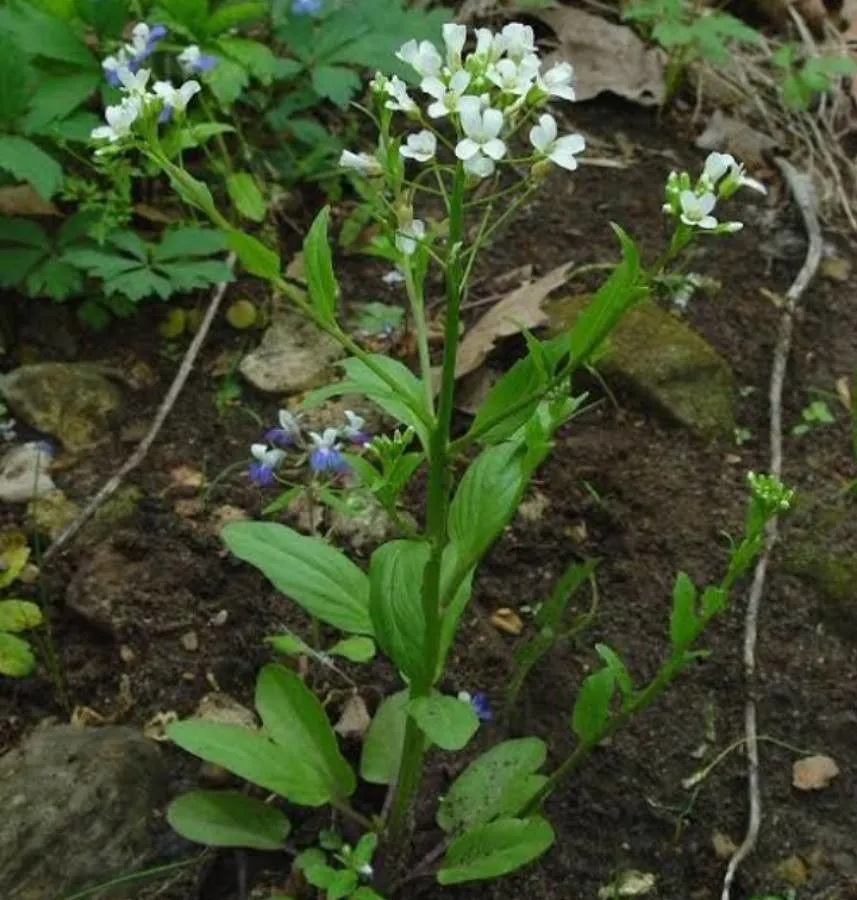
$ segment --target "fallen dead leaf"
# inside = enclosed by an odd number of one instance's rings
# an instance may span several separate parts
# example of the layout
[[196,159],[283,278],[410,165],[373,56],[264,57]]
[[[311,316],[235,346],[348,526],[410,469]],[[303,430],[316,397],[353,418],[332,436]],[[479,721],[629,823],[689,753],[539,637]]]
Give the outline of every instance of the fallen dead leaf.
[[537,522],[542,520],[546,511],[550,507],[550,502],[546,495],[535,489],[532,495],[522,501],[518,508],[518,515],[528,522]]
[[652,892],[656,886],[656,878],[655,874],[634,870],[629,870],[619,874],[612,883],[599,888],[598,893],[599,900],[612,900],[619,897],[633,897],[642,896]]
[[720,860],[726,860],[732,857],[737,850],[737,846],[730,836],[719,831],[715,831],[712,836],[712,844],[716,857]]
[[194,715],[210,721],[253,728],[257,727],[257,721],[254,713],[227,694],[220,692],[213,692],[205,695],[201,700]]
[[249,518],[247,511],[239,507],[232,505],[223,505],[214,510],[212,517],[215,524],[221,527],[231,522],[248,520]]
[[659,106],[665,99],[664,65],[662,52],[648,47],[629,27],[610,23],[606,19],[569,6],[553,9],[533,11],[532,15],[553,29],[560,42],[559,54],[552,54],[547,63],[557,56],[573,65],[575,74],[574,88],[578,102],[588,100],[604,92],[610,92],[644,106]]
[[792,885],[797,886],[803,885],[806,881],[809,875],[809,871],[807,865],[800,856],[794,854],[778,862],[774,868],[774,872],[777,877]]
[[70,717],[70,725],[77,727],[90,727],[103,724],[107,721],[106,717],[97,711],[89,707],[79,706],[74,708]]
[[194,488],[198,488],[202,486],[205,480],[204,476],[201,472],[186,465],[181,465],[174,468],[169,472],[174,485],[179,487]]
[[519,635],[523,629],[523,623],[519,615],[514,611],[508,608],[500,608],[492,614],[489,621],[497,629],[507,634],[515,636]]
[[167,728],[172,724],[179,721],[179,715],[174,711],[163,711],[157,713],[144,724],[143,729],[144,736],[152,740],[159,742],[165,742],[169,740],[167,732]]
[[572,264],[568,262],[554,269],[536,281],[519,287],[511,292],[479,319],[461,341],[456,362],[456,379],[477,369],[485,360],[499,338],[518,334],[527,329],[534,329],[549,322],[549,316],[540,308],[547,296],[565,283],[568,270]]
[[199,639],[195,631],[189,631],[181,636],[180,641],[184,649],[190,652],[196,652],[199,648]]
[[833,759],[824,755],[814,755],[796,761],[793,766],[793,786],[802,791],[818,790],[826,788],[832,779],[839,774],[839,767]]
[[783,139],[778,135],[769,135],[759,131],[743,121],[724,114],[721,109],[716,109],[703,132],[696,138],[695,145],[699,149],[711,151],[729,152],[741,158],[742,162],[750,169],[759,169],[764,163],[765,155],[779,146]]
[[844,376],[837,379],[835,384],[837,396],[847,411],[852,411],[852,400],[850,382],[848,377]]
[[851,266],[851,261],[844,257],[830,257],[821,261],[820,268],[820,274],[829,280],[837,282],[846,282],[850,276]]
[[356,692],[345,703],[339,718],[334,726],[334,730],[343,737],[362,738],[366,732],[371,722],[365,702]]
[[0,215],[7,216],[58,216],[62,215],[59,209],[51,202],[44,199],[28,184],[0,187]]

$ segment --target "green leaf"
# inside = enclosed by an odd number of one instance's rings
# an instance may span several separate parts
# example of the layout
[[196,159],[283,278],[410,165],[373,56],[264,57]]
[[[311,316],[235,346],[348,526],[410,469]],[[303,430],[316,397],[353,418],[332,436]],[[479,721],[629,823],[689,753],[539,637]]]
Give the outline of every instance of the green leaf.
[[0,632],[0,675],[12,677],[26,677],[35,669],[36,659],[31,646],[24,640],[12,634]]
[[682,648],[690,644],[695,637],[698,627],[698,620],[695,610],[697,591],[690,577],[685,572],[678,572],[673,591],[673,603],[670,621],[670,640],[674,649]]
[[11,37],[3,34],[0,28],[0,124],[10,126],[17,122],[27,110],[32,86],[37,77],[28,57]]
[[498,815],[505,813],[516,814],[518,810],[509,808],[507,798],[514,785],[537,772],[546,761],[547,749],[543,740],[533,737],[504,741],[473,761],[455,781],[439,805],[437,819],[438,826],[448,834],[469,830],[488,823]]
[[245,270],[250,274],[271,282],[279,280],[281,264],[279,255],[267,247],[254,237],[236,230],[232,230],[227,233],[227,240],[229,248],[235,253]]
[[100,67],[75,27],[71,24],[37,10],[33,5],[24,3],[0,9],[0,33],[13,37],[23,53],[72,64],[80,68],[100,72]]
[[311,81],[313,89],[322,97],[329,100],[341,108],[346,108],[349,102],[362,87],[362,83],[357,73],[350,69],[340,66],[321,65],[311,69]]
[[[276,71],[276,58],[272,51],[264,44],[257,41],[244,38],[230,37],[218,40],[218,46],[226,56],[230,58],[264,85],[269,85],[273,79]],[[220,65],[220,61],[213,71],[216,72]]]
[[359,880],[357,873],[349,869],[338,870],[335,875],[331,880],[327,886],[327,900],[341,900],[351,894],[353,890],[357,887]]
[[415,698],[409,704],[409,712],[425,735],[442,750],[455,751],[463,749],[479,729],[479,720],[471,704],[460,700],[455,697],[434,692],[431,696]]
[[320,702],[295,673],[278,664],[268,664],[261,669],[256,688],[255,705],[267,731],[276,743],[288,753],[290,776],[300,780],[300,792],[293,790],[289,797],[293,802],[309,806],[321,806],[335,799],[341,800],[351,795],[357,787],[355,774],[340,752],[335,733]]
[[393,662],[410,680],[418,680],[428,676],[425,670],[424,648],[425,636],[425,621],[422,603],[423,575],[431,551],[426,542],[411,540],[395,540],[383,545],[372,554],[369,573],[370,589],[369,610],[376,641]]
[[224,252],[227,246],[225,235],[220,230],[200,227],[180,227],[169,231],[164,234],[159,244],[154,248],[153,257],[156,261],[166,261],[186,257],[203,257]]
[[253,175],[247,172],[237,172],[229,175],[226,182],[228,194],[240,215],[255,222],[262,222],[265,218],[267,210],[267,205],[264,197]]
[[709,586],[704,590],[701,603],[703,612],[706,616],[713,616],[725,609],[728,602],[728,592],[719,586]]
[[331,208],[327,205],[316,217],[303,243],[303,256],[309,293],[316,309],[327,322],[335,322],[336,307],[339,296],[339,287],[335,277],[328,235],[328,226]]
[[86,102],[99,85],[100,75],[96,72],[81,72],[43,77],[31,99],[30,110],[24,121],[24,128],[31,133],[39,131],[55,120],[64,118]]
[[519,443],[508,442],[485,449],[469,467],[462,478],[449,509],[448,526],[450,539],[455,545],[463,565],[467,568],[477,563],[515,514],[527,483],[523,465],[523,456]]
[[223,109],[229,109],[238,99],[249,83],[249,74],[243,66],[230,59],[220,57],[217,66],[207,75],[207,84],[211,89]]
[[604,644],[596,644],[595,649],[607,667],[611,670],[623,696],[627,698],[633,697],[634,693],[634,689],[633,682],[627,668],[621,658],[608,646]]
[[361,837],[354,849],[351,856],[351,862],[354,867],[358,869],[365,865],[371,864],[374,855],[378,845],[379,839],[378,835],[373,832],[368,832]]
[[78,111],[61,120],[52,121],[39,133],[58,142],[63,142],[83,144],[89,144],[91,131],[103,123],[101,119],[93,113],[88,111]]
[[82,275],[77,269],[59,259],[49,258],[30,272],[27,277],[26,282],[27,290],[30,296],[46,296],[58,302],[62,302],[70,297],[82,294],[84,283]]
[[515,413],[498,421],[479,438],[483,444],[493,444],[508,438],[530,419],[539,404],[541,393],[545,386],[545,379],[532,356],[528,355],[515,363],[500,379],[488,393],[480,407],[472,425],[472,430],[480,430],[503,414],[512,404],[521,402],[526,398],[532,398]]
[[149,245],[135,232],[127,229],[112,232],[108,238],[108,243],[121,249],[132,255],[138,261],[144,263],[148,263],[149,253]]
[[316,848],[311,848],[300,854],[295,861],[296,868],[303,873],[305,878],[313,886],[325,890],[335,877],[337,871],[327,864],[327,856]]
[[375,657],[376,650],[374,641],[370,638],[362,636],[352,636],[339,641],[326,651],[329,655],[342,657],[356,663],[366,663]]
[[574,733],[582,743],[592,743],[598,740],[602,730],[610,718],[610,703],[613,695],[616,679],[612,668],[605,667],[590,675],[583,681],[573,710],[571,724]]
[[279,810],[257,799],[235,791],[212,791],[198,790],[180,796],[168,806],[166,814],[170,826],[183,837],[196,843],[217,847],[237,847],[268,851],[282,850],[290,830],[290,822]]
[[180,25],[190,36],[201,39],[206,35],[208,22],[211,15],[209,0],[160,0],[160,6],[176,24]]
[[131,17],[129,10],[130,0],[75,0],[75,7],[82,20],[91,27],[102,37],[120,38],[124,26]]
[[219,214],[210,191],[205,183],[193,177],[183,169],[168,161],[161,160],[160,164],[170,180],[171,185],[184,202],[204,212],[210,220],[218,224],[222,223],[222,218]]
[[571,598],[584,582],[588,581],[592,576],[598,564],[598,559],[588,559],[581,563],[571,563],[557,582],[549,598],[541,605],[535,618],[537,624],[542,627],[549,627],[556,630],[560,628],[566,609]]
[[0,222],[0,242],[35,247],[46,251],[50,249],[50,241],[44,229],[36,223],[23,218],[1,217]]
[[222,4],[208,19],[207,30],[209,35],[216,36],[240,25],[255,21],[265,16],[269,7],[268,3],[260,2],[235,2]]
[[222,538],[234,555],[259,569],[277,589],[303,607],[308,613],[345,632],[373,636],[373,626],[370,618],[369,581],[365,573],[343,554],[318,538],[307,537],[281,524],[266,522],[238,522],[227,525],[222,532]]
[[550,824],[541,817],[529,819],[502,819],[466,832],[449,847],[437,875],[438,882],[443,885],[496,878],[514,871],[535,860],[545,853],[554,842],[555,836]]
[[284,634],[266,637],[265,642],[271,645],[276,652],[283,655],[288,656],[313,655],[313,650],[300,638],[296,635],[290,634]]
[[204,122],[200,123],[191,123],[180,131],[178,149],[183,150],[192,149],[203,145],[213,138],[220,135],[235,132],[234,127],[219,122]]
[[0,601],[0,632],[6,632],[17,633],[40,626],[44,620],[40,607],[34,603],[18,599],[8,599]]
[[52,157],[43,151],[34,143],[24,138],[12,135],[0,135],[0,170],[9,171],[17,180],[29,182],[44,199],[50,199],[57,191],[63,182],[63,173],[61,165]]
[[378,708],[364,737],[360,766],[360,775],[363,780],[373,784],[386,785],[392,784],[397,777],[408,713],[409,691],[403,690],[384,699]]

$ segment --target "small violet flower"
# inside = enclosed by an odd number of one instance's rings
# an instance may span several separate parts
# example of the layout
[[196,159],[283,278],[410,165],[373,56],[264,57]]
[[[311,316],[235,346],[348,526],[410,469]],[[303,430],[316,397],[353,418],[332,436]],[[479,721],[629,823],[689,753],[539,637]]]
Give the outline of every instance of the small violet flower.
[[265,439],[270,443],[278,446],[287,447],[291,447],[296,445],[300,439],[301,435],[300,427],[296,418],[290,411],[281,409],[278,414],[279,426],[269,430],[265,435]]
[[539,117],[538,124],[532,127],[529,136],[532,144],[538,153],[565,169],[573,172],[578,166],[576,155],[585,150],[585,140],[581,134],[572,134],[557,138],[557,124],[553,116],[549,114],[544,114]]
[[176,89],[171,82],[158,81],[153,86],[153,94],[162,101],[163,105],[159,118],[160,123],[170,121],[174,111],[184,112],[193,96],[200,92],[201,87],[198,81],[189,80]]
[[309,459],[311,468],[316,472],[324,472],[341,473],[348,470],[348,465],[340,453],[340,447],[337,441],[340,432],[333,428],[326,428],[321,436],[315,432],[310,432],[310,436],[313,446]]
[[203,54],[198,45],[190,45],[181,52],[177,58],[180,65],[186,74],[202,74],[211,71],[218,63],[218,57],[211,55]]
[[292,15],[303,16],[317,15],[323,9],[323,0],[293,0],[291,7]]
[[116,54],[109,56],[102,61],[102,68],[110,86],[119,87],[122,83],[119,75],[120,69],[127,69],[133,73],[137,72],[141,65],[155,50],[158,44],[168,33],[166,28],[162,25],[156,25],[150,28],[146,23],[137,23],[132,32],[132,42],[120,48]]
[[251,454],[255,460],[250,466],[248,472],[249,478],[260,487],[268,487],[276,481],[275,472],[285,457],[284,451],[274,448],[270,448],[265,444],[258,443],[251,446]]
[[484,692],[477,692],[472,695],[466,691],[460,691],[457,698],[462,702],[470,704],[480,721],[485,722],[493,721],[494,715],[487,698]]
[[369,444],[371,440],[371,436],[365,428],[365,419],[357,415],[352,410],[346,410],[344,413],[347,423],[341,430],[342,435],[354,444],[361,446],[365,446]]

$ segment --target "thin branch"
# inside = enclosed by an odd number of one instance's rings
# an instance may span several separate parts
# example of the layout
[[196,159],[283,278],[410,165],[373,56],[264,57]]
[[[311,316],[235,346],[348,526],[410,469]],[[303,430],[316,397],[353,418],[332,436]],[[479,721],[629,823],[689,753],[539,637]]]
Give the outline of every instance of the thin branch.
[[[116,491],[126,476],[143,461],[171,411],[190,374],[226,291],[227,282],[221,282],[215,286],[207,309],[197,332],[187,349],[181,364],[166,395],[158,409],[150,429],[122,466],[100,489],[77,516],[44,553],[42,561],[44,565],[72,540],[97,511]],[[226,264],[232,269],[236,259],[235,254],[230,254]]]
[[[778,157],[775,161],[787,183],[801,214],[808,238],[808,246],[803,266],[786,294],[774,356],[769,392],[770,410],[770,473],[779,477],[782,472],[782,397],[794,326],[794,318],[798,303],[817,271],[822,256],[822,236],[818,218],[817,201],[810,178],[806,173],[799,171],[786,160]],[[755,692],[756,684],[756,665],[755,652],[758,629],[758,617],[770,555],[777,538],[778,517],[768,521],[765,546],[756,566],[746,608],[743,662],[747,695],[745,706],[745,734],[748,762],[749,820],[745,838],[730,860],[724,877],[721,900],[730,900],[730,891],[738,868],[754,849],[758,838],[762,817],[759,783],[759,762]]]

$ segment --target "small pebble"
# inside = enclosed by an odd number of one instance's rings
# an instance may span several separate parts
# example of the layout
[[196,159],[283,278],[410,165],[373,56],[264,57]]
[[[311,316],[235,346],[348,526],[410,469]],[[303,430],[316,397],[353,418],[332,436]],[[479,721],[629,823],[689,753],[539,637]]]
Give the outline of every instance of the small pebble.
[[228,617],[228,610],[222,609],[212,617],[210,621],[213,626],[220,627],[226,624]]
[[133,649],[126,645],[122,645],[119,650],[120,658],[124,663],[129,664],[135,660],[136,655]]
[[181,636],[181,641],[182,645],[188,652],[193,652],[199,649],[199,639],[195,631],[190,631]]
[[207,762],[203,762],[200,767],[199,772],[199,777],[200,781],[216,786],[224,786],[231,780],[232,774],[226,769],[213,763]]

